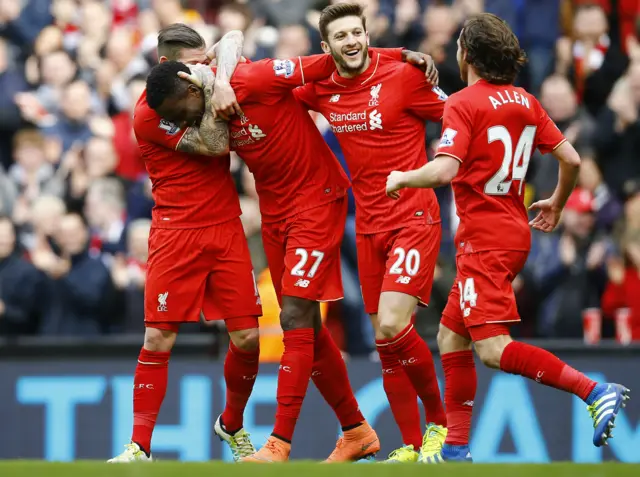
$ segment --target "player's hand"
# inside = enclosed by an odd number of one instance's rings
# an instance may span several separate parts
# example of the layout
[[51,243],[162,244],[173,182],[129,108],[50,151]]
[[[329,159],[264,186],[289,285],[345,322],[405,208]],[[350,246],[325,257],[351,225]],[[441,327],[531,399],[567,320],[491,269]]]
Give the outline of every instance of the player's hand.
[[433,86],[437,86],[439,81],[439,73],[433,59],[430,55],[421,52],[417,52],[409,50],[405,50],[403,53],[405,62],[419,68],[424,71],[426,80]]
[[181,71],[177,73],[179,77],[188,81],[200,88],[203,88],[204,83],[205,79],[205,75],[212,74],[210,66],[202,64],[197,64],[193,65],[188,65],[190,73],[183,72]]
[[399,190],[404,187],[403,183],[404,179],[404,173],[399,171],[393,171],[387,176],[386,189],[386,195],[391,198],[395,200],[400,199],[400,194]]
[[243,113],[239,105],[232,87],[226,82],[216,82],[214,85],[214,89],[211,102],[214,118],[218,116],[227,121],[235,114],[242,115]]
[[539,211],[536,217],[528,223],[535,229],[536,229],[546,233],[552,232],[558,224],[562,213],[562,208],[558,207],[552,199],[546,199],[533,203],[529,208],[529,210],[537,210]]

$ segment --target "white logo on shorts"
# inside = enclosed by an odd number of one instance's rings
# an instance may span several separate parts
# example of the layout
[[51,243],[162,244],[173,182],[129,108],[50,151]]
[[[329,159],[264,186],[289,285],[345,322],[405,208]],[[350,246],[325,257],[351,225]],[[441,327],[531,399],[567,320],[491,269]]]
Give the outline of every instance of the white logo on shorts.
[[303,279],[298,279],[294,286],[297,287],[306,288],[309,286],[310,282],[309,280]]
[[158,304],[157,311],[162,312],[167,312],[167,304],[168,292],[164,292],[166,293],[162,293],[158,294]]
[[405,284],[409,284],[411,280],[411,277],[407,276],[400,276],[396,281],[396,283]]

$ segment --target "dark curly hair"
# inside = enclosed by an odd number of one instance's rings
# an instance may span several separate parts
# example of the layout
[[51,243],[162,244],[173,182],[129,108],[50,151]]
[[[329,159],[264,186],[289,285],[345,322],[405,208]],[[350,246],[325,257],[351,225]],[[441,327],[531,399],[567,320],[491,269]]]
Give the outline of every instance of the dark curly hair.
[[178,77],[178,72],[183,72],[190,73],[190,69],[182,63],[175,61],[167,61],[153,67],[147,78],[146,85],[147,102],[150,108],[155,110],[161,106],[165,99],[170,98],[184,94],[188,88],[189,82]]
[[527,61],[525,52],[520,47],[519,41],[506,22],[493,14],[481,13],[466,20],[460,36],[460,45],[466,56],[465,60],[477,73],[483,79],[494,84],[512,84],[520,71]]

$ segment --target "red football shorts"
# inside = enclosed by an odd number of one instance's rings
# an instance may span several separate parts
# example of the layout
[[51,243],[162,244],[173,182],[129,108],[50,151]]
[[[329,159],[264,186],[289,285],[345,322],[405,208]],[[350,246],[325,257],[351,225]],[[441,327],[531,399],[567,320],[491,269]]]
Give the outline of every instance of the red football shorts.
[[457,275],[440,323],[458,334],[473,341],[478,341],[500,335],[509,334],[509,325],[520,321],[512,286],[512,282],[524,266],[529,252],[496,250],[458,255],[456,259]]
[[401,292],[416,297],[420,303],[425,305],[429,302],[434,276],[434,271],[439,251],[441,235],[441,224],[416,223],[400,229],[372,234],[356,234],[359,276],[365,308],[368,314],[377,313],[381,293],[387,291]]
[[258,326],[258,318],[262,312],[248,247],[240,218],[223,223],[198,229],[172,229],[152,228],[149,240],[149,253],[145,291],[145,324],[149,327],[177,331],[179,323],[199,321],[201,310],[206,320],[225,320],[229,331],[254,328]]
[[279,303],[282,305],[282,296],[291,296],[316,301],[332,301],[342,299],[343,293],[341,271],[340,252],[347,212],[347,201],[344,197],[334,201],[302,212],[279,222],[263,224],[262,229],[263,244],[273,283]]

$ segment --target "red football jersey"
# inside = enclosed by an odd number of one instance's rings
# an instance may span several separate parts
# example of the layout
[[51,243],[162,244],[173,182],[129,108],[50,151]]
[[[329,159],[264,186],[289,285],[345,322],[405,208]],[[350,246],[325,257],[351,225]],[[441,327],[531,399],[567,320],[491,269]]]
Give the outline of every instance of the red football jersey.
[[532,152],[536,147],[544,154],[552,151],[564,142],[565,138],[535,98],[523,89],[509,85],[494,85],[482,80],[449,97],[445,110],[442,136],[436,155],[449,155],[461,162],[460,169],[452,184],[460,223],[456,236],[458,253],[464,253],[491,250],[506,250],[529,251],[531,238],[527,212],[523,202],[525,177]]
[[241,213],[237,191],[230,173],[230,156],[210,157],[183,153],[176,150],[186,131],[182,131],[172,123],[162,119],[157,113],[148,106],[145,91],[136,104],[134,115],[134,130],[145,165],[152,182],[152,193],[155,203],[152,213],[152,226],[160,228],[198,228],[225,222],[238,217]]
[[339,141],[351,174],[356,206],[356,229],[358,233],[373,233],[398,229],[406,226],[410,221],[419,220],[435,223],[440,221],[439,208],[433,189],[409,189],[402,191],[401,198],[396,202],[385,195],[386,178],[391,171],[417,169],[427,162],[425,139],[425,120],[441,121],[446,96],[440,89],[431,87],[426,81],[423,72],[412,66],[372,51],[370,67],[360,75],[351,79],[343,78],[336,72],[327,79],[296,89],[296,96],[307,107],[323,114],[330,124]]
[[263,222],[268,223],[282,220],[303,211],[337,199],[345,195],[350,183],[340,164],[324,140],[307,111],[295,99],[292,90],[308,81],[312,81],[328,77],[336,68],[331,56],[325,54],[284,60],[267,59],[255,62],[239,64],[230,82],[244,115],[234,116],[230,122],[230,145],[240,156],[254,175]]

